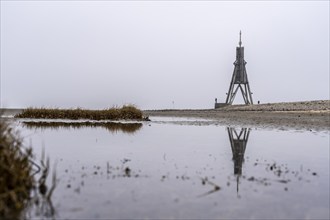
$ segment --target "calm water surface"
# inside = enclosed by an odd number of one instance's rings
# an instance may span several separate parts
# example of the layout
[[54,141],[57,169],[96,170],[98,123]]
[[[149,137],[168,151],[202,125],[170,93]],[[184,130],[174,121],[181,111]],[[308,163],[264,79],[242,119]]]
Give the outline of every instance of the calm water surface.
[[[227,127],[220,125],[215,121],[179,118],[155,118],[150,122],[136,123],[132,125],[113,123],[95,124],[82,122],[71,124],[67,121],[48,121],[41,123],[17,121],[17,126],[27,145],[31,144],[38,160],[43,149],[50,159],[52,166],[52,172],[56,172],[57,184],[49,205],[55,212],[54,218],[125,218],[169,218],[210,219],[219,218],[236,219],[240,218],[275,219],[304,219],[329,218],[329,132],[268,130],[242,127]],[[31,208],[30,217],[47,217],[47,213]]]

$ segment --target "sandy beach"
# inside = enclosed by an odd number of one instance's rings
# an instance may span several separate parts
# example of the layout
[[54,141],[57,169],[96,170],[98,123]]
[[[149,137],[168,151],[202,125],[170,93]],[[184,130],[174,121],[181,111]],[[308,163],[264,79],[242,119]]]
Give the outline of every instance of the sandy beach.
[[170,109],[158,110],[147,110],[143,112],[147,116],[181,117],[187,117],[213,119],[217,121],[221,124],[230,125],[237,125],[259,127],[268,128],[266,127],[285,129],[310,130],[317,130],[315,131],[325,130],[330,131],[330,100],[321,100],[319,101],[289,102],[283,103],[273,103],[250,105],[234,105],[216,109],[191,110],[187,109],[183,110]]

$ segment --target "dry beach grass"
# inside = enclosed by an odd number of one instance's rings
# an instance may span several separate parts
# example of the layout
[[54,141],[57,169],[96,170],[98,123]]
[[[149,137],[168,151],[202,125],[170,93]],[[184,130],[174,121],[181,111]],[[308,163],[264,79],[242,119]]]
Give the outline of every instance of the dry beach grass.
[[1,172],[0,181],[0,219],[15,219],[19,217],[21,211],[25,208],[30,196],[30,192],[35,183],[32,175],[32,166],[31,162],[32,156],[32,149],[23,149],[21,139],[15,134],[7,123],[0,121],[0,174]]
[[112,108],[101,110],[88,110],[79,108],[73,109],[58,109],[36,108],[29,108],[25,109],[20,113],[15,115],[16,118],[24,118],[59,119],[68,119],[75,120],[79,119],[102,120],[121,120],[119,119],[128,120],[142,120],[142,111],[131,105],[127,105],[120,108]]
[[0,122],[0,202],[0,219],[27,219],[31,209],[38,210],[40,215],[48,215],[50,218],[54,213],[54,209],[52,205],[51,198],[53,192],[56,186],[56,174],[54,169],[52,180],[52,186],[46,184],[49,173],[49,158],[45,159],[45,155],[43,153],[40,161],[35,161],[32,149],[32,147],[24,147],[22,139],[17,132],[14,131],[11,124],[1,119]]

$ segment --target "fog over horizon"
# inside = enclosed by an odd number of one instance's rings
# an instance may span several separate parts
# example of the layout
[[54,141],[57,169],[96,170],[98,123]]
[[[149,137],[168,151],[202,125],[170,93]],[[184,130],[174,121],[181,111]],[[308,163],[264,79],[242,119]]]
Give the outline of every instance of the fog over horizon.
[[[234,68],[235,54],[239,39],[239,31],[242,30],[242,44],[245,48],[246,66],[254,103],[260,99],[260,103],[317,100],[329,100],[329,1],[209,1],[45,1],[1,1],[1,40],[1,80],[0,99],[2,108],[48,107],[101,109],[128,104],[133,104],[142,109],[167,109],[171,108],[194,109],[214,108],[214,98],[221,102],[225,101]],[[242,95],[238,92],[234,104],[243,103]]]

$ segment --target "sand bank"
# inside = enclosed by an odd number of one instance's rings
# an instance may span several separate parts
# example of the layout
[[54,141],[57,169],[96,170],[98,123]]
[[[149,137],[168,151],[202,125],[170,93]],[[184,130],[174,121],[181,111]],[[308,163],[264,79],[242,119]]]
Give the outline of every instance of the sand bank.
[[323,130],[330,131],[330,100],[323,100],[319,101],[292,102],[282,103],[271,103],[255,105],[237,105],[227,106],[223,108],[215,109],[189,110],[190,109],[178,110],[174,109],[172,110],[168,109],[162,110],[145,110],[143,115],[150,116],[184,117],[189,117],[213,119],[224,125],[237,125],[241,126],[266,127],[283,129],[312,130],[318,131]]

